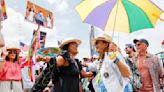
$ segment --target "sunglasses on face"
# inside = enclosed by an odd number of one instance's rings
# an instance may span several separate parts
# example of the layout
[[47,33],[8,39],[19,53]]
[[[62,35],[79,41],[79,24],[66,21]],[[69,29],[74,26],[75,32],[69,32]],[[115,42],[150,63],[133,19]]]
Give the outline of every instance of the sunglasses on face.
[[70,44],[76,47],[78,47],[78,44],[74,43],[72,43]]
[[126,50],[130,47],[126,47],[125,50]]
[[142,44],[139,43],[137,44],[134,45],[136,46],[140,46]]
[[134,47],[130,47],[131,46],[125,48],[126,51],[129,47],[130,48],[130,49]]
[[[96,45],[100,42],[98,41],[96,41],[95,44]],[[106,41],[102,41],[102,43],[108,43]]]
[[10,54],[16,54],[18,53],[14,50],[7,52]]

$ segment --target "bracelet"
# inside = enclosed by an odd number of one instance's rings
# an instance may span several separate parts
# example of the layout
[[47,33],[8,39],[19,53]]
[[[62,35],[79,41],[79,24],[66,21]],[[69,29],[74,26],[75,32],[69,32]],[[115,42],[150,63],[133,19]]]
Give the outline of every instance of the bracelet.
[[119,60],[116,56],[116,59],[114,61],[115,64],[118,64]]

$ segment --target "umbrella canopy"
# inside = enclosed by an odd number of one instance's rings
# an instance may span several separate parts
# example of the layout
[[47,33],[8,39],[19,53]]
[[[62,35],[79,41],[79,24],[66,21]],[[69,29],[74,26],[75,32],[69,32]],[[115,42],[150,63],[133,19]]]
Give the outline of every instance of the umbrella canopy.
[[153,28],[158,18],[155,16],[160,16],[162,12],[157,6],[150,1],[148,0],[85,0],[77,6],[76,9],[80,15],[82,21],[100,28],[105,31],[111,31],[109,30],[115,31],[126,32],[130,33],[141,29],[149,28]]

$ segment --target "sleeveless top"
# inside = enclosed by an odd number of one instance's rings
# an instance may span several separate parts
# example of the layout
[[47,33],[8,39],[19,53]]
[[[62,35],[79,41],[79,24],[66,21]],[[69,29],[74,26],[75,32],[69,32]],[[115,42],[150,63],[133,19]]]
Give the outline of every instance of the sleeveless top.
[[[82,66],[80,62],[79,62],[77,58],[75,61],[69,61],[70,65],[68,66],[64,66],[59,68],[59,76],[54,83],[54,92],[79,92],[79,80],[80,82],[79,76],[81,69],[82,71]],[[75,63],[77,63],[78,67],[77,67]]]

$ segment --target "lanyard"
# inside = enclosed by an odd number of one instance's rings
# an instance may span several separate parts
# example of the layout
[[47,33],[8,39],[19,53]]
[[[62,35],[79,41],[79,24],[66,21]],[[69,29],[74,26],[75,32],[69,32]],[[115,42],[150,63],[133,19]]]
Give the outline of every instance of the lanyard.
[[102,67],[103,61],[102,59],[99,64],[98,74],[97,77],[98,75],[96,82],[98,85],[100,82],[101,76],[100,71]]

